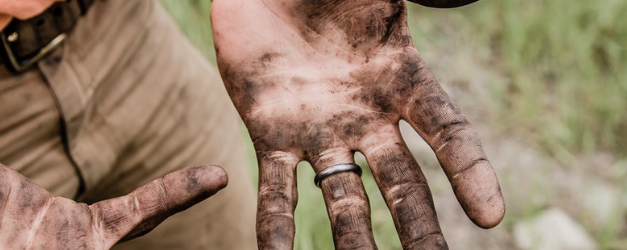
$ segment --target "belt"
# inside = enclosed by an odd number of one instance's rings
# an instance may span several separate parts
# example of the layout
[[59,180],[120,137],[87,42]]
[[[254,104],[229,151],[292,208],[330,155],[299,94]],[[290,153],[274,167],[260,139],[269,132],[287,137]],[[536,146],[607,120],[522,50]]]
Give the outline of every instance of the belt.
[[15,73],[19,73],[29,68],[60,44],[67,36],[67,32],[73,27],[76,22],[88,9],[94,0],[66,0],[66,1],[53,4],[52,6],[42,13],[34,17],[27,20],[19,20],[14,18],[0,33],[0,65],[5,64],[7,68]]

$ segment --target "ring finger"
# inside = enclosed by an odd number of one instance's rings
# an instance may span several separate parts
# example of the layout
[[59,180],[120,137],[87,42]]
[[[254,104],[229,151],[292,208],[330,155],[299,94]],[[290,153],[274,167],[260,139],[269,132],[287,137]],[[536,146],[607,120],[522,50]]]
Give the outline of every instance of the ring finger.
[[[351,156],[339,157],[323,161],[318,161],[312,165],[316,171],[318,176],[324,175],[324,171],[332,170],[330,174],[326,175],[320,180],[320,184],[330,220],[334,239],[335,248],[339,250],[344,249],[377,249],[372,232],[369,202],[359,175],[352,171],[346,169],[342,170],[340,166],[348,166],[354,163],[352,153],[346,152]],[[334,169],[341,169],[336,172]]]

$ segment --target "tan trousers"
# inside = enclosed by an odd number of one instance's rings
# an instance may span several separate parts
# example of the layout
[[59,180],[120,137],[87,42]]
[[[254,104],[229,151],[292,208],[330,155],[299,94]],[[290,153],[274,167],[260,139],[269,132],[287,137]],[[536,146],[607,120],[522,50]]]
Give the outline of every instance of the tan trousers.
[[115,249],[256,249],[254,230],[255,202],[254,191],[246,169],[237,115],[215,69],[207,63],[182,35],[162,8],[155,1],[97,0],[86,16],[81,18],[66,42],[32,69],[20,75],[13,75],[0,65],[0,162],[18,171],[56,195],[68,197],[89,203],[126,194],[142,184],[180,168],[209,163],[222,165],[229,174],[229,186],[213,197],[169,219],[147,236],[119,245]]

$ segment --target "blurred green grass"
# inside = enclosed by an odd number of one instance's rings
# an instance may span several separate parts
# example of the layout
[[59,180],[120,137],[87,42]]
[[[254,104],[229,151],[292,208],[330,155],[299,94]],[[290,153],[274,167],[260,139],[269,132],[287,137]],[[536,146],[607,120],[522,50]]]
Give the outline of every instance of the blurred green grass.
[[[574,155],[603,151],[619,157],[627,157],[627,23],[624,19],[627,8],[627,0],[606,0],[602,2],[558,0],[548,1],[483,0],[466,7],[448,10],[436,10],[409,4],[409,23],[418,51],[428,50],[433,46],[444,44],[488,54],[489,65],[509,79],[504,83],[488,83],[491,96],[498,105],[487,108],[493,123],[508,133],[512,133],[543,149],[545,153],[565,162],[572,160]],[[299,202],[296,213],[297,236],[296,249],[332,249],[332,238],[320,191],[312,184],[313,172],[309,166],[298,166]],[[171,13],[183,32],[210,61],[215,62],[209,16],[210,4],[209,0],[187,0],[183,1],[161,0],[165,8]],[[363,180],[371,201],[375,238],[381,249],[401,249],[390,216],[372,179],[366,171]],[[616,231],[599,236],[602,246],[612,245]],[[256,177],[254,154],[249,144],[251,174]]]
[[478,25],[486,28],[483,35],[495,39],[500,61],[504,62],[503,69],[513,80],[507,85],[501,87],[499,95],[503,104],[503,113],[513,113],[504,116],[510,125],[519,124],[526,129],[526,133],[544,146],[548,152],[559,156],[559,152],[570,151],[581,153],[590,153],[601,150],[625,156],[627,152],[627,114],[627,48],[627,24],[624,20],[624,15],[627,11],[627,2],[611,0],[602,3],[590,1],[569,2],[565,1],[522,1],[504,0],[491,4],[503,14],[494,15],[494,22],[481,17]]
[[[602,3],[591,1],[572,1],[562,0],[546,1],[534,0],[524,1],[506,0],[494,1],[484,0],[463,8],[451,10],[435,10],[410,6],[410,25],[419,51],[430,48],[421,46],[426,36],[430,46],[451,38],[440,29],[455,27],[455,38],[460,39],[455,45],[468,46],[467,50],[487,51],[493,62],[491,66],[500,71],[509,81],[505,84],[492,84],[493,96],[500,104],[492,110],[498,123],[542,146],[546,152],[558,157],[571,153],[591,153],[599,151],[607,151],[623,157],[627,155],[627,80],[627,24],[624,20],[624,15],[627,11],[627,2],[619,0],[609,0]],[[418,32],[423,37],[416,37]]]

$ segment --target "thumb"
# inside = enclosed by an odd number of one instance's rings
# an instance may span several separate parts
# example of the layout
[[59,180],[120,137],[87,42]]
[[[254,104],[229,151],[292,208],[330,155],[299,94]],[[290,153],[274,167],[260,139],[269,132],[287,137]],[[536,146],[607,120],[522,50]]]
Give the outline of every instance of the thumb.
[[99,202],[90,206],[93,218],[93,227],[97,238],[99,233],[104,246],[110,247],[118,242],[133,239],[149,232],[168,217],[192,206],[211,196],[227,185],[228,179],[226,172],[218,166],[199,166],[178,170],[138,188],[128,195]]

